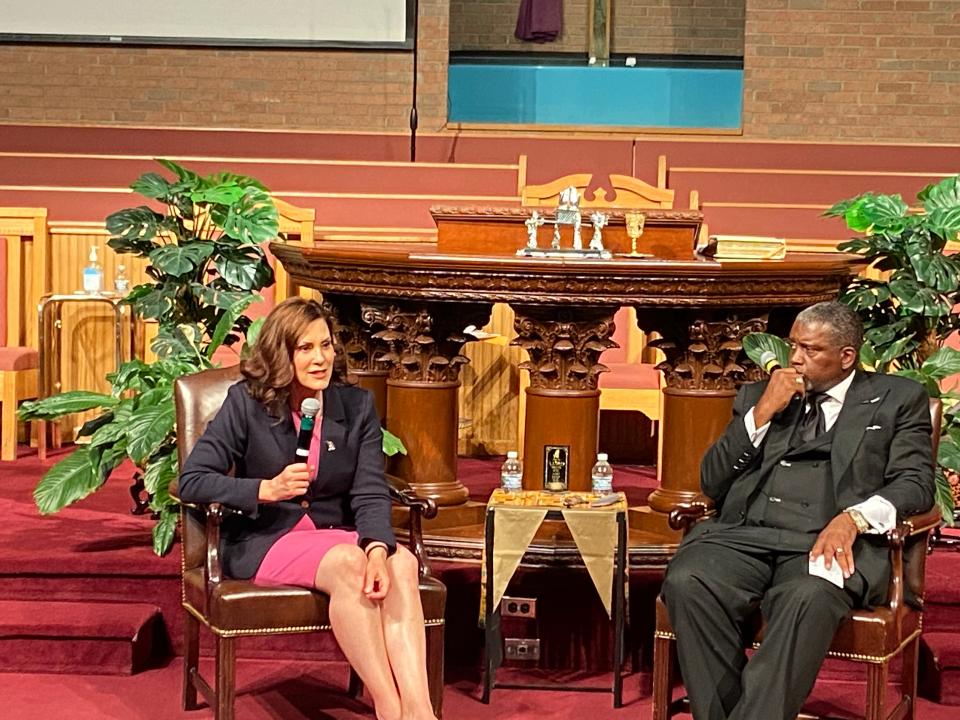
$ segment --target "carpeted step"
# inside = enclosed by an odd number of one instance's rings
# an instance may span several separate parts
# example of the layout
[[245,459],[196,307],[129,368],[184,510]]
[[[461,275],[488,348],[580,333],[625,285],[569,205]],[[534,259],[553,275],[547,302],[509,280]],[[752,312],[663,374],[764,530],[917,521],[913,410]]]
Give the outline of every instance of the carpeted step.
[[155,605],[134,603],[29,601],[1,600],[0,605],[0,672],[31,672],[129,675],[141,671],[166,655],[167,651],[160,610]]
[[944,705],[960,705],[960,632],[924,632],[921,638],[919,679],[921,696]]

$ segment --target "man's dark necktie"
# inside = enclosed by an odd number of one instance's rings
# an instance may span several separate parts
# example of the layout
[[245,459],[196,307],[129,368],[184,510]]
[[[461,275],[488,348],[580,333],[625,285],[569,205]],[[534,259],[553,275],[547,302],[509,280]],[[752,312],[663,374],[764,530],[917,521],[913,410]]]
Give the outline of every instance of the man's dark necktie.
[[807,408],[805,413],[802,417],[798,429],[798,435],[802,442],[808,442],[813,440],[825,431],[825,418],[822,407],[823,402],[827,400],[829,396],[825,393],[811,393],[806,396],[807,404]]

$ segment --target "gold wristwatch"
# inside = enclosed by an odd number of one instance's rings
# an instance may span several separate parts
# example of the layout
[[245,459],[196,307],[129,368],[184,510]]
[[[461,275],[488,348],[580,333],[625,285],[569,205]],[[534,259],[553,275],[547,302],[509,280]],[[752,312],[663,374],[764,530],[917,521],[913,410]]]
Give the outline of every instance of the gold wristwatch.
[[851,508],[844,511],[852,518],[859,535],[867,532],[871,529],[871,526],[862,513],[856,509]]

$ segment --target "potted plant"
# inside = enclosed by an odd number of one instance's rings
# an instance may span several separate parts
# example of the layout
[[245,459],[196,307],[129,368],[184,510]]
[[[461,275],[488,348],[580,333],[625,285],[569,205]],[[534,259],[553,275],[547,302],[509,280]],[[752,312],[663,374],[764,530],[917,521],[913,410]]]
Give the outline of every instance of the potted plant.
[[170,161],[157,161],[177,176],[173,181],[157,173],[145,173],[131,185],[135,191],[163,207],[163,212],[146,205],[120,210],[106,218],[110,248],[148,259],[146,272],[152,281],[134,287],[124,300],[140,318],[157,321],[158,333],[151,346],[158,359],[150,364],[136,358],[109,375],[111,394],[82,391],[67,392],[22,405],[19,413],[23,419],[55,419],[66,414],[99,408],[102,414],[84,424],[77,435],[86,442],[44,474],[33,495],[41,514],[53,513],[97,490],[124,459],[129,457],[141,472],[154,516],[153,548],[160,555],[172,546],[178,511],[166,488],[177,473],[176,439],[173,384],[177,377],[211,367],[216,349],[237,343],[243,335],[251,343],[257,328],[242,313],[274,279],[261,244],[278,235],[278,213],[267,190],[253,178],[223,172],[203,177]]
[[[948,242],[957,239],[960,228],[960,175],[925,187],[918,195],[919,208],[910,208],[899,195],[877,195],[869,192],[838,203],[825,212],[825,216],[843,218],[850,229],[863,235],[838,244],[838,250],[861,255],[880,273],[880,277],[855,277],[839,298],[857,311],[864,323],[865,339],[860,351],[861,364],[867,369],[907,376],[923,384],[931,397],[943,400],[943,421],[938,456],[936,500],[946,522],[953,523],[956,492],[950,482],[960,471],[960,393],[941,386],[942,381],[960,372],[960,353],[944,343],[960,326],[960,316],[953,311],[960,300],[960,256],[946,252]],[[745,337],[744,349],[755,363],[765,349],[774,351],[786,366],[788,349],[783,341],[767,334]]]

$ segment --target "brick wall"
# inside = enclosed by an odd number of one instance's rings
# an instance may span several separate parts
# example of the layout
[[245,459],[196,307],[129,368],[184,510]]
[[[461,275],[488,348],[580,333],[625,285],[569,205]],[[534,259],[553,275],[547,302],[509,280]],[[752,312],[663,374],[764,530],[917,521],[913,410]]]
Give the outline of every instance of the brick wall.
[[[408,125],[411,53],[105,47],[0,45],[0,122],[33,122],[404,131]],[[960,143],[960,0],[737,0],[746,3],[744,133],[745,138],[871,140]],[[440,129],[445,121],[448,37],[463,38],[463,29],[449,28],[451,9],[486,7],[485,16],[503,23],[506,42],[511,38],[520,0],[421,0],[420,51],[420,127],[423,132]],[[671,15],[623,23],[624,8],[641,6],[641,0],[615,0],[619,31],[677,27],[682,9],[698,8],[697,17],[705,16],[707,0],[656,0],[671,6]],[[565,12],[586,28],[586,0],[565,0]],[[709,0],[719,19],[732,20],[736,1]],[[562,49],[575,34],[572,19],[562,41],[552,47]],[[614,52],[623,52],[622,37],[614,43]],[[585,48],[582,36],[572,47]]]
[[[744,0],[612,0],[611,50],[616,53],[659,54],[676,53],[680,54],[741,56],[743,52]],[[556,41],[549,43],[531,43],[518,41],[514,35],[520,0],[450,0],[450,50],[552,52],[586,53],[589,0],[563,0],[563,32]]]
[[[116,47],[65,45],[4,45],[0,45],[0,122],[51,122],[210,127],[264,127],[316,129],[404,130],[408,125],[411,96],[412,53],[408,52],[139,47]],[[419,63],[419,114],[421,130],[438,130],[446,120],[448,4],[445,0],[421,0]]]
[[877,140],[960,143],[960,2],[953,0],[747,0],[745,70],[744,135],[761,138]]

